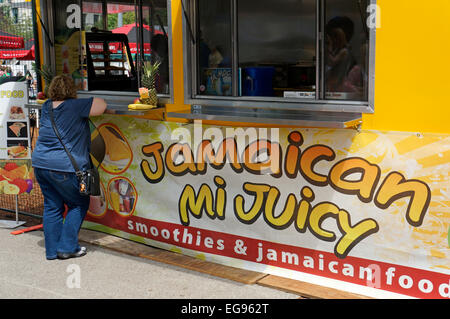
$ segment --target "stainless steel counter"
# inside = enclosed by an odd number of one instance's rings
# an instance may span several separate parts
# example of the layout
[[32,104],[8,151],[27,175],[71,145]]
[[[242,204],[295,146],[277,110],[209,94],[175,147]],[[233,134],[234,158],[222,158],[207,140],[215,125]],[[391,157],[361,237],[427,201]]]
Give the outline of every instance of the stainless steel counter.
[[[138,97],[138,93],[128,92],[92,91],[78,91],[78,97],[83,98],[96,97],[103,98],[107,103],[107,109],[118,115],[145,116],[149,119],[164,120],[166,115],[167,118],[177,118],[192,121],[197,120],[218,121],[222,122],[251,123],[300,127],[352,128],[357,128],[361,126],[362,122],[362,113],[356,112],[348,112],[312,111],[289,109],[246,107],[210,105],[192,105],[190,109],[186,111],[165,112],[165,108],[160,108],[148,110],[134,110],[128,109],[128,105],[132,103]],[[25,106],[31,109],[40,109],[41,105],[34,103],[30,103]],[[164,98],[158,100],[163,104],[167,102]]]
[[[147,111],[145,110],[132,110],[128,109],[128,103],[127,105],[123,104],[116,104],[108,103],[107,108],[107,110],[113,111],[111,113],[118,115],[137,115],[135,116],[145,115]],[[29,109],[35,109],[40,110],[42,107],[42,105],[37,103],[27,103],[29,104],[25,104],[25,107]]]
[[313,127],[344,128],[356,128],[360,126],[362,122],[362,113],[332,112],[303,111],[289,110],[279,110],[271,109],[249,108],[225,107],[209,106],[193,105],[189,111],[183,112],[168,112],[166,117],[173,118],[179,118],[191,120],[199,120],[254,123],[274,125]]

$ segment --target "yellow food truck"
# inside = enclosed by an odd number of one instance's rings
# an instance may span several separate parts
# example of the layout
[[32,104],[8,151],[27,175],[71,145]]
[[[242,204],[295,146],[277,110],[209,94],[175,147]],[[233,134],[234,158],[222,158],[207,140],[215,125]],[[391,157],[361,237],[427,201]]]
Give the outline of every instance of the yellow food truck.
[[[212,262],[298,280],[377,298],[450,298],[450,251],[449,246],[450,206],[450,137],[448,92],[450,88],[448,53],[450,49],[450,1],[325,0],[36,0],[40,66],[50,66],[54,74],[70,74],[79,86],[78,97],[104,97],[112,113],[93,118],[98,130],[92,133],[93,154],[97,137],[103,137],[106,149],[101,165],[102,196],[93,198],[84,227]],[[147,108],[140,91],[149,81],[155,84],[158,103]],[[159,64],[158,72],[148,76],[148,66]]]

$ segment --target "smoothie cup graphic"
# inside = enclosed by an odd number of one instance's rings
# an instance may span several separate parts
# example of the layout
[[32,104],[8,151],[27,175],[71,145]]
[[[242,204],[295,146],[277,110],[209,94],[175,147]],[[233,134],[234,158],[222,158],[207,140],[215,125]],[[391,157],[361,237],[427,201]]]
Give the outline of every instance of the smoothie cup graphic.
[[109,193],[109,203],[114,212],[118,214],[119,216],[126,217],[130,216],[134,213],[138,195],[134,186],[130,180],[127,177],[122,176],[116,177],[111,180],[108,185]]
[[102,203],[100,197],[96,196],[92,196],[90,199],[90,202],[89,211],[96,213],[94,214],[99,214],[100,211],[101,213]]
[[123,199],[124,211],[128,213],[131,211],[130,201],[130,198],[129,197],[126,197]]

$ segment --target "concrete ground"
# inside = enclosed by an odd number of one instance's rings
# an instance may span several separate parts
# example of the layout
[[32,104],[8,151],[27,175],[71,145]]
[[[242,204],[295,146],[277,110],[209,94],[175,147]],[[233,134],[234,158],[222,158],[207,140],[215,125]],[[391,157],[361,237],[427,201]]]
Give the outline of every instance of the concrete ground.
[[84,257],[72,259],[46,261],[45,256],[43,231],[35,231],[17,235],[10,235],[11,229],[0,228],[0,299],[131,299],[296,299],[298,295],[258,285],[247,285],[174,266],[138,257],[130,256],[97,246],[87,244],[88,254]]

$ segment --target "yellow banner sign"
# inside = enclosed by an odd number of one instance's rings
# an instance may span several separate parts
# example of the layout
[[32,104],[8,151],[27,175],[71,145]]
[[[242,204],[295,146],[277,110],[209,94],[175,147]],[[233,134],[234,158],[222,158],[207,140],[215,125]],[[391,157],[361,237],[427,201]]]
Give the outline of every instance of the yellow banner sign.
[[267,129],[203,126],[199,124],[186,125],[105,115],[96,121],[106,145],[105,158],[101,165],[102,171],[103,196],[92,200],[85,227],[106,232],[148,244],[228,265],[304,280],[371,296],[410,296],[422,298],[448,298],[450,294],[450,273],[448,233],[450,222],[450,161],[450,135],[420,135],[407,133],[322,129]]

